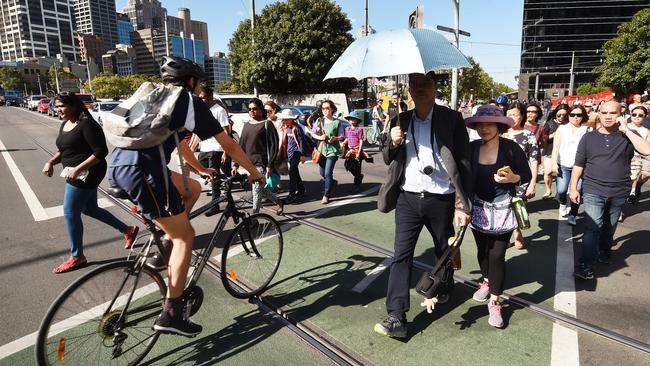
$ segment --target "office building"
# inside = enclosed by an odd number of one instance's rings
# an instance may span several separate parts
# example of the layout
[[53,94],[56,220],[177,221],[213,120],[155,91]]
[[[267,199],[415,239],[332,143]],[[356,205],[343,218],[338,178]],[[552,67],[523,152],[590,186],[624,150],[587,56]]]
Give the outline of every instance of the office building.
[[82,62],[87,62],[90,56],[91,62],[101,64],[101,59],[105,49],[104,43],[99,36],[90,34],[78,33],[77,35],[79,46],[80,54],[80,58]]
[[111,75],[131,75],[137,73],[137,70],[134,65],[135,55],[135,50],[132,46],[118,44],[114,50],[110,50],[102,56],[102,62],[104,73]]
[[537,0],[525,0],[524,4],[519,93],[520,97],[532,98],[538,89],[535,99],[554,98],[572,94],[569,90],[571,79],[571,68],[573,64],[574,90],[582,84],[595,82],[597,76],[591,71],[604,61],[603,46],[605,42],[615,37],[620,24],[630,21],[634,14],[650,5],[648,0],[575,0],[568,2]]
[[133,26],[130,21],[129,17],[123,13],[117,13],[117,22],[118,40],[118,44],[127,45],[131,45],[131,34],[133,31]]
[[135,51],[135,66],[139,74],[153,75],[157,74],[158,68],[154,60],[154,46],[153,44],[154,30],[150,28],[138,30],[132,33],[132,44]]
[[160,1],[156,0],[128,0],[128,1],[122,12],[128,16],[132,25],[134,26],[134,30],[153,29],[164,29],[164,21],[166,13],[166,9],[162,7]]
[[230,62],[225,53],[220,52],[216,52],[214,56],[210,56],[205,59],[205,69],[207,77],[207,82],[211,87],[215,88],[222,82],[232,81],[231,74]]
[[103,41],[104,46],[108,49],[113,48],[118,42],[117,20],[116,11],[115,0],[74,0],[76,31],[80,33],[96,35]]
[[58,53],[72,60],[78,60],[78,52],[75,44],[74,23],[74,9],[72,0],[41,0],[37,1],[29,0],[3,0],[0,4],[0,44],[1,58],[6,61],[23,60],[27,58],[44,56],[55,57]]

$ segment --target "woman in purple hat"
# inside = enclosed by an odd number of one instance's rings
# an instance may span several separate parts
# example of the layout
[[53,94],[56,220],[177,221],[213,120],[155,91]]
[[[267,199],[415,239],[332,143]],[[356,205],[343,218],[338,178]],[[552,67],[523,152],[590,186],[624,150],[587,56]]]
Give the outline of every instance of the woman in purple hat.
[[505,280],[505,253],[512,233],[518,226],[511,203],[512,198],[516,196],[516,187],[530,183],[532,176],[525,153],[516,142],[499,136],[513,126],[514,122],[511,118],[505,116],[498,106],[486,105],[478,108],[476,115],[465,120],[467,127],[476,130],[481,139],[471,142],[472,185],[474,189],[471,226],[477,247],[477,256],[482,276],[482,281],[479,288],[473,295],[473,299],[482,302],[488,301],[489,318],[488,323],[500,329],[504,324],[501,312],[501,297]]

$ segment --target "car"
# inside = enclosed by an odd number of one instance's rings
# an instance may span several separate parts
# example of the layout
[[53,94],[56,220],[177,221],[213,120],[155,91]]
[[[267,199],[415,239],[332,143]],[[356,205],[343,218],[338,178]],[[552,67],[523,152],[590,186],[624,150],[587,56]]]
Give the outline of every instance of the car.
[[48,108],[47,112],[48,116],[56,117],[58,116],[58,112],[56,108],[55,102],[55,98],[52,98],[50,101],[49,105],[48,103]]
[[45,99],[41,99],[38,104],[37,107],[38,112],[43,113],[47,113],[48,111],[48,106],[50,102],[50,99],[48,98],[43,98]]
[[35,111],[36,111],[38,107],[38,104],[41,99],[47,98],[47,96],[43,95],[33,95],[28,98],[27,108],[30,110]]
[[237,94],[218,94],[214,97],[223,103],[226,108],[233,123],[233,129],[240,137],[244,124],[248,122],[250,118],[248,114],[248,101],[256,96],[253,95]]
[[18,106],[21,104],[22,100],[22,98],[18,97],[7,97],[6,100],[5,105],[8,106]]
[[86,108],[86,109],[90,109],[95,101],[93,95],[91,94],[82,94],[76,93],[75,95],[80,99],[81,99],[84,104]]
[[89,110],[90,113],[97,122],[102,126],[102,119],[105,119],[105,115],[111,111],[121,103],[121,101],[100,101],[93,103]]

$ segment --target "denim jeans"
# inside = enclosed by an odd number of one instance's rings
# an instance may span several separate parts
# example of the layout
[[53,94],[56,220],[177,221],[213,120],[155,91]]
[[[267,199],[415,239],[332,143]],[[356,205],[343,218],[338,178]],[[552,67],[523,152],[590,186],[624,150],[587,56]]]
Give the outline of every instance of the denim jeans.
[[585,208],[585,232],[583,237],[582,254],[579,262],[584,265],[591,268],[599,252],[605,254],[609,254],[613,241],[613,237],[621,210],[621,208],[625,202],[626,196],[614,197],[605,197],[588,193],[583,194],[583,200]]
[[301,194],[305,192],[305,187],[300,175],[299,168],[301,156],[298,152],[297,154],[293,154],[289,160],[289,195],[296,195],[297,193]]
[[324,183],[323,196],[330,198],[331,190],[334,181],[333,177],[333,173],[334,167],[339,156],[332,156],[322,160],[319,164],[320,168],[320,174],[324,179]]
[[123,232],[129,227],[108,211],[102,208],[97,205],[97,188],[89,189],[77,188],[66,182],[63,203],[64,215],[72,256],[83,256],[83,223],[81,217],[82,213],[98,220],[122,232]]
[[[560,165],[558,173],[556,177],[557,195],[558,200],[560,204],[565,205],[568,203],[568,194],[569,186],[571,177],[572,167],[569,167]],[[569,214],[570,215],[576,216],[578,212],[579,205],[572,202],[569,203],[571,208]],[[577,189],[580,193],[582,190],[582,177],[578,181]]]

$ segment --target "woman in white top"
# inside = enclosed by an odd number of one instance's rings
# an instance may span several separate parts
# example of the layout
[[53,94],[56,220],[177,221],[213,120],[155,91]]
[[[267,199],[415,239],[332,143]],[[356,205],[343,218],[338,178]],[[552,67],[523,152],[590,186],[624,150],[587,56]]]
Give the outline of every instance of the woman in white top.
[[[629,204],[635,204],[639,200],[641,185],[648,181],[650,178],[650,157],[641,155],[636,151],[632,163],[632,189],[627,200]],[[644,119],[647,117],[648,113],[647,109],[641,105],[636,105],[631,112],[631,124],[628,124],[630,130],[637,132],[642,137],[647,140],[650,140],[650,134],[648,129],[643,126]]]
[[[581,104],[573,107],[569,110],[569,123],[559,126],[555,133],[551,160],[553,172],[556,174],[556,184],[558,200],[560,204],[560,215],[567,218],[568,224],[574,226],[576,223],[576,216],[578,212],[579,205],[571,202],[569,209],[567,206],[567,193],[577,150],[578,144],[585,133],[592,129],[587,124],[589,117],[585,109]],[[578,183],[578,190],[581,191],[582,185],[582,178]]]

